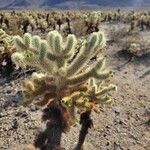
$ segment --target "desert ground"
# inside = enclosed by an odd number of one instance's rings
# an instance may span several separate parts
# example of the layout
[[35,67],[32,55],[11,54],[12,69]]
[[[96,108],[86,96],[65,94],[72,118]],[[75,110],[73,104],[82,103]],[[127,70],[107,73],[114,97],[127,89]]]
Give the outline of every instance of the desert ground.
[[[117,93],[112,93],[112,98],[114,99],[114,103],[110,106],[105,105],[100,107],[100,114],[92,113],[94,127],[90,129],[85,143],[85,150],[150,150],[150,50],[139,56],[135,56],[129,61],[130,57],[127,53],[123,53],[119,47],[108,42],[105,52],[104,52],[107,57],[107,67],[114,71],[114,76],[112,82],[117,85],[118,89]],[[34,138],[38,130],[44,126],[41,120],[41,109],[31,104],[29,107],[23,107],[21,104],[22,99],[21,88],[21,81],[27,77],[30,77],[30,74],[23,74],[13,79],[8,81],[4,78],[0,77],[0,150],[25,150],[26,145],[33,143]],[[77,141],[80,128],[80,124],[76,123],[67,134],[63,134],[62,145],[66,150],[70,150],[74,148]],[[104,23],[100,26],[100,30],[104,30],[107,36],[109,34],[110,30],[110,24]],[[148,40],[150,39],[150,31],[142,31],[140,34]],[[120,23],[115,26],[120,27]]]

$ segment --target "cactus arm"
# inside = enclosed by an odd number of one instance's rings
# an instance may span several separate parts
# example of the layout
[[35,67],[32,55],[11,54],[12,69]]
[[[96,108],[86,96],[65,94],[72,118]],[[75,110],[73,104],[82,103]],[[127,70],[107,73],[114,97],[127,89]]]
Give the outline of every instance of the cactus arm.
[[[40,104],[38,105],[42,104],[41,105],[46,102],[47,98],[49,98],[49,99],[55,96],[56,90],[56,86],[52,85],[46,85],[42,84],[44,85],[40,84],[36,85],[35,83],[34,88],[34,90],[30,90],[32,89],[28,87],[30,86],[28,85],[29,83],[25,81],[23,87],[24,99],[25,97],[24,103],[27,103],[25,102],[29,103],[36,99],[40,96],[43,96],[44,94],[44,99],[38,103],[37,101],[37,105]],[[46,91],[47,93],[48,91],[49,95],[45,94]],[[34,84],[33,82],[32,84]]]
[[41,43],[41,47],[39,55],[39,60],[42,62],[44,60],[46,53],[47,49],[48,49],[46,41],[42,41]]
[[[54,67],[53,69],[52,61],[48,62],[46,58],[45,60],[45,56],[48,50],[48,46],[46,41],[42,40],[37,36],[34,36],[31,40],[31,38],[30,34],[26,34],[24,35],[24,39],[28,44],[27,43],[28,47],[25,45],[25,43],[22,38],[21,38],[17,36],[15,39],[16,45],[18,52],[20,52],[20,55],[16,54],[13,55],[12,58],[14,61],[15,62],[19,64],[24,67],[28,65],[30,66],[37,67],[41,69],[46,72],[53,72]],[[49,55],[50,57],[50,52]],[[32,42],[32,46],[31,44]],[[22,52],[22,56],[21,54]],[[20,60],[19,58],[20,56]]]
[[47,54],[47,58],[51,61],[55,61],[59,59],[59,57],[55,55],[51,54],[53,53],[48,52]]
[[[97,51],[99,47],[100,46],[103,46],[105,42],[105,38],[102,36],[105,36],[101,33],[100,32],[96,33],[93,33],[85,44],[86,45],[82,46],[81,51],[80,51],[78,56],[75,59],[72,64],[68,67],[67,72],[67,76],[69,77],[78,72],[79,72],[86,63]],[[103,47],[100,47],[101,48]]]
[[75,112],[75,105],[72,105],[67,107],[71,117],[71,125],[75,124],[75,123],[77,120]]
[[58,34],[59,35],[58,31],[54,30],[54,31],[49,32],[47,36],[47,41],[51,51],[54,52],[52,53],[57,55],[57,49],[55,52],[55,38]]
[[110,84],[108,87],[104,87],[103,89],[95,94],[96,96],[100,96],[107,93],[107,92],[112,91],[116,91],[117,89],[116,85],[114,85]]
[[67,75],[68,77],[71,76],[81,69],[89,59],[89,55],[91,58],[90,54],[92,54],[92,53],[95,49],[96,45],[97,47],[98,42],[98,38],[97,34],[93,34],[88,43],[87,43],[82,47],[80,52],[79,53],[79,54],[75,59],[72,64],[71,64],[67,70]]
[[24,44],[22,38],[18,36],[17,35],[14,39],[17,50],[18,51],[26,51],[27,49],[26,45]]
[[76,101],[82,97],[83,97],[83,94],[80,92],[76,92],[74,93],[70,96],[69,94],[69,97],[65,97],[63,100],[63,102],[67,107],[71,117],[71,123],[74,124],[77,119],[76,120],[75,109],[75,105]]
[[32,46],[36,49],[38,50],[40,48],[41,44],[41,38],[38,36],[33,36],[32,41]]
[[62,55],[62,48],[63,42],[61,34],[57,34],[56,36],[55,34],[54,40],[54,44],[53,42],[54,46],[55,47],[53,47],[56,54],[57,55]]
[[111,74],[112,76],[112,71],[105,71],[101,73],[95,72],[93,75],[93,76],[95,79],[102,80],[107,79]]
[[65,84],[72,85],[84,82],[85,81],[90,77],[92,76],[92,74],[91,69],[90,71],[83,73],[80,74],[80,75],[70,78],[65,82],[67,83]]
[[67,84],[71,85],[76,84],[83,82],[87,80],[91,77],[94,77],[94,73],[95,75],[97,70],[101,70],[105,64],[105,58],[99,58],[97,62],[94,66],[84,73],[82,73],[74,77],[70,78],[67,80]]
[[64,54],[73,53],[73,49],[74,50],[77,43],[77,40],[75,36],[70,34],[71,35],[68,35],[66,44],[65,48],[63,52]]
[[107,42],[104,32],[99,31],[98,33],[99,39],[99,48],[101,49],[105,47],[106,45],[106,40]]
[[12,54],[11,58],[12,60],[16,65],[21,67],[24,68],[26,67],[25,58],[23,55],[17,52],[13,54]]
[[23,38],[25,46],[27,47],[27,50],[31,45],[31,43],[32,41],[31,42],[32,38],[30,33],[25,33]]
[[99,98],[98,97],[97,102],[102,103],[106,103],[104,104],[108,103],[107,104],[111,102],[112,101],[110,97],[108,96],[104,96]]

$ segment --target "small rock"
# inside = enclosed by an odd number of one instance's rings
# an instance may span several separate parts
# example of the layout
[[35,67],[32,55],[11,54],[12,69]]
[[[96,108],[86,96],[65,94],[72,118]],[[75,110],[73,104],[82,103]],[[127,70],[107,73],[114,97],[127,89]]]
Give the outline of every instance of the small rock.
[[109,125],[106,126],[107,129],[111,129],[111,126]]
[[112,109],[118,116],[120,113],[120,109],[117,107],[113,107]]
[[38,110],[38,108],[34,105],[33,104],[30,108],[30,112],[31,110],[33,112]]
[[110,144],[109,140],[106,144],[106,146],[109,146]]
[[0,114],[0,118],[2,118],[4,116],[1,112]]
[[15,129],[17,129],[19,125],[18,121],[16,120],[18,119],[14,119],[13,122],[12,128]]
[[24,118],[28,116],[28,113],[25,111],[21,111],[23,112],[18,111],[15,115],[15,116],[19,116],[23,118]]
[[5,92],[8,94],[10,94],[12,90],[11,91],[10,89]]

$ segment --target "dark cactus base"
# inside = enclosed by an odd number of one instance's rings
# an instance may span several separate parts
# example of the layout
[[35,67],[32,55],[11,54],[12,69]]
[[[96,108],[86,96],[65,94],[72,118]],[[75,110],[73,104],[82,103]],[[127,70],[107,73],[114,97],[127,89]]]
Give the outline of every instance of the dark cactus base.
[[83,113],[82,113],[80,117],[80,123],[82,126],[80,131],[78,143],[75,149],[73,150],[82,150],[83,149],[83,145],[87,134],[88,134],[88,129],[92,127],[93,126],[93,122],[90,116],[91,112],[92,111],[87,111]]

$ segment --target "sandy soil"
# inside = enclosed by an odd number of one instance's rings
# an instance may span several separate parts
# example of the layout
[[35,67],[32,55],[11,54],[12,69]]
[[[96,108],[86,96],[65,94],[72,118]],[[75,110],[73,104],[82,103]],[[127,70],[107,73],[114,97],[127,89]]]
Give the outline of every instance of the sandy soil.
[[[119,48],[109,45],[106,50],[107,56],[107,66],[115,72],[115,75],[112,82],[118,85],[118,92],[112,95],[115,101],[112,107],[105,106],[101,108],[100,114],[92,114],[94,122],[94,128],[90,129],[89,133],[86,140],[85,146],[85,150],[150,150],[150,123],[148,124],[147,122],[150,118],[150,52],[140,57],[133,58],[129,63],[127,63],[129,58],[119,53]],[[1,83],[0,86],[0,150],[24,150],[25,145],[32,143],[36,134],[38,129],[43,126],[40,119],[41,115],[41,111],[39,109],[32,105],[30,107],[26,108],[20,105],[22,99],[20,90],[21,81],[26,77],[22,76],[21,78],[8,82],[1,82],[5,80],[0,78]],[[77,122],[71,129],[69,133],[63,135],[62,144],[67,150],[71,150],[75,145],[77,141],[80,128],[80,126]]]

